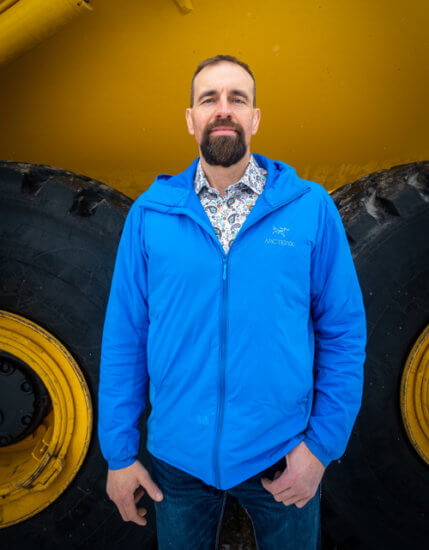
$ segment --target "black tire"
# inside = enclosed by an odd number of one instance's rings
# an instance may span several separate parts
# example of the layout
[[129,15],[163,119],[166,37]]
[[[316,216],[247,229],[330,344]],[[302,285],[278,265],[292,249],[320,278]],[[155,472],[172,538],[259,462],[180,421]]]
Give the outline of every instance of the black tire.
[[341,188],[332,194],[346,229],[364,297],[367,319],[368,335],[363,402],[346,453],[341,459],[332,463],[326,471],[323,484],[323,514],[327,547],[345,550],[381,550],[426,549],[429,539],[428,500],[429,468],[410,443],[403,425],[400,408],[400,382],[406,359],[417,338],[428,322],[429,298],[429,162],[418,162],[380,171]]
[[[58,338],[73,356],[83,373],[90,390],[94,415],[93,432],[88,452],[82,466],[69,486],[53,503],[36,515],[18,524],[0,529],[0,547],[5,550],[18,548],[54,550],[83,549],[151,549],[156,547],[155,520],[153,504],[145,494],[140,503],[149,509],[145,528],[122,520],[115,506],[105,492],[107,465],[100,452],[97,434],[97,393],[102,329],[116,253],[123,225],[132,200],[112,188],[83,176],[45,166],[10,162],[0,162],[0,308],[23,316],[37,323]],[[150,408],[148,403],[141,423],[143,436],[141,450],[145,448],[145,421]],[[142,450],[140,458],[147,465],[147,457]]]

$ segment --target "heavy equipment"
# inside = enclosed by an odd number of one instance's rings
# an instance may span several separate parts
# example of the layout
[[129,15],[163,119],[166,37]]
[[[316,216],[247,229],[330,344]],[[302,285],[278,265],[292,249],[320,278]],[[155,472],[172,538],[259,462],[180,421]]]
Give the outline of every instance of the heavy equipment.
[[[154,512],[150,501],[147,528],[123,521],[105,491],[107,466],[101,454],[96,434],[98,373],[103,322],[118,243],[130,204],[151,184],[157,174],[183,171],[197,155],[195,141],[186,132],[184,109],[189,106],[190,80],[199,62],[218,53],[234,55],[249,64],[256,78],[256,101],[262,112],[261,126],[251,149],[294,166],[300,176],[322,184],[330,191],[344,222],[364,297],[368,331],[364,392],[361,409],[344,456],[329,466],[323,480],[322,505],[325,548],[343,550],[426,548],[429,534],[427,484],[429,480],[429,329],[428,325],[429,281],[428,43],[427,32],[429,9],[425,0],[398,1],[276,0],[206,1],[202,0],[0,0],[0,112],[0,385],[0,547],[5,548],[79,549],[156,548]],[[254,548],[244,515],[233,502],[223,535],[223,548]],[[145,421],[150,410],[149,401],[141,420],[141,461],[146,464]]]

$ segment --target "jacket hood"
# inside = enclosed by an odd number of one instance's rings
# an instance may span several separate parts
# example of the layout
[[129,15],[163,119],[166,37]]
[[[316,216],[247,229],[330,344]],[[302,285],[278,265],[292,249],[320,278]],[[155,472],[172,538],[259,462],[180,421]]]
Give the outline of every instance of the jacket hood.
[[[309,183],[298,177],[293,167],[281,161],[270,159],[262,154],[252,153],[258,165],[267,170],[267,177],[264,189],[261,195],[273,207],[305,192],[310,189]],[[139,202],[147,203],[154,203],[168,207],[181,207],[186,204],[190,193],[194,192],[194,178],[198,163],[200,157],[197,157],[186,170],[176,175],[160,174],[148,189],[138,198]]]

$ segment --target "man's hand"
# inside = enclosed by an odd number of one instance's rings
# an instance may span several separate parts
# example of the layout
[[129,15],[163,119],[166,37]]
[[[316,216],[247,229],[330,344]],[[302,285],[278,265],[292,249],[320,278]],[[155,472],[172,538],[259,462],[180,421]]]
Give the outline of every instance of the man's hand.
[[145,508],[136,509],[136,504],[144,494],[145,490],[152,499],[160,502],[163,498],[163,494],[151,478],[149,473],[137,459],[132,465],[116,470],[108,470],[106,491],[110,499],[116,504],[121,516],[124,521],[131,521],[139,525],[146,525],[147,521],[143,516],[148,512]]
[[287,505],[295,504],[300,509],[315,495],[324,473],[325,469],[323,465],[308,448],[303,441],[286,455],[286,462],[287,466],[283,473],[277,471],[272,482],[266,478],[261,478],[261,483],[266,490],[273,494],[275,500],[283,503]]

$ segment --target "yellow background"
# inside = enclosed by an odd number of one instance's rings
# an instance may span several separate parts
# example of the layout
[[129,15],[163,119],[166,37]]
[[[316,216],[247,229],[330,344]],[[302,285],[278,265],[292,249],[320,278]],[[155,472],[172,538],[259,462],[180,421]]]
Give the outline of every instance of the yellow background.
[[176,173],[185,169],[199,153],[194,138],[187,133],[184,112],[189,103],[189,91],[192,74],[200,61],[222,52],[235,55],[249,64],[256,78],[257,104],[263,112],[259,132],[253,139],[251,150],[294,165],[299,175],[322,183],[330,190],[378,169],[429,158],[428,56],[429,1],[268,0],[261,1],[193,0],[193,11],[184,15],[173,0],[92,0],[93,11],[80,16],[57,33],[0,70],[0,159],[47,164],[81,173],[110,184],[134,198],[147,188],[158,173]]

